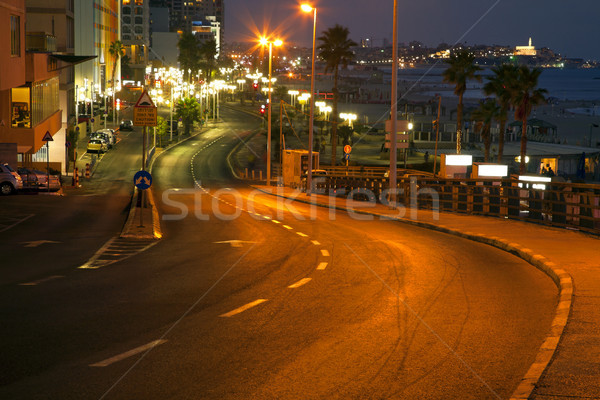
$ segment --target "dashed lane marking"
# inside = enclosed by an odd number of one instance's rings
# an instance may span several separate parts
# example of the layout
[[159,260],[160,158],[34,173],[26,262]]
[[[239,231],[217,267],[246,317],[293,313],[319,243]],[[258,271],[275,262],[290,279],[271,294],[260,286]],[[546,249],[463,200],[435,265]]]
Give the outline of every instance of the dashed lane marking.
[[91,367],[105,367],[117,362],[125,359],[140,353],[146,351],[166,342],[168,340],[156,340],[147,344],[128,351],[118,355],[102,361],[88,365]]
[[307,237],[309,236],[301,232],[297,232],[295,233],[302,237]]
[[287,287],[292,289],[297,288],[304,285],[312,280],[312,278],[304,278],[299,281],[289,286]]
[[312,240],[312,242],[311,240],[312,244],[317,246],[320,245],[320,244],[321,243],[316,240]]
[[283,225],[284,228],[290,230],[294,229],[293,228],[287,225]]
[[328,262],[323,262],[319,263],[319,264],[317,268],[317,270],[325,270],[327,268],[328,264]]
[[330,255],[329,251],[325,249],[321,249],[321,254],[325,257],[329,257]]
[[227,313],[220,315],[220,317],[231,317],[241,313],[258,305],[267,301],[267,299],[259,299],[252,302],[233,310]]

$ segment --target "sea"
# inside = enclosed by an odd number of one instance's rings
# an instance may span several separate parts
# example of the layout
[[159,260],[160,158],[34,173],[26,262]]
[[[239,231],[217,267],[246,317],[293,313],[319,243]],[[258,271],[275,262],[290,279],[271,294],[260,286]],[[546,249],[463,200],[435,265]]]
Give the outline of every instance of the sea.
[[[600,69],[582,69],[559,68],[544,68],[539,78],[538,87],[546,89],[548,93],[546,97],[558,101],[588,101],[600,103]],[[405,84],[416,82],[420,93],[433,96],[439,93],[443,97],[453,96],[454,85],[444,83],[442,75],[446,67],[437,67],[419,66],[421,67],[399,69],[398,76],[398,81]],[[482,83],[472,81],[468,82],[465,99],[479,99],[487,97],[483,92],[482,88],[486,81],[484,77]],[[483,77],[493,75],[491,68],[485,68],[480,73]],[[391,68],[380,68],[385,72],[391,73]]]

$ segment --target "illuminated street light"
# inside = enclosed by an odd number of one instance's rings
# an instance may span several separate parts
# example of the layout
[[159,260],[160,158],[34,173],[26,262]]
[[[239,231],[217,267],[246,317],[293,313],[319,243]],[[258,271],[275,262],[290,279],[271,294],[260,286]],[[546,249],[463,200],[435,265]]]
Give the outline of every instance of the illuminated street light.
[[288,90],[288,94],[291,96],[291,100],[292,106],[293,108],[295,105],[295,97],[299,95],[299,91],[297,90]]
[[311,192],[312,187],[313,151],[313,133],[314,111],[314,103],[315,67],[315,58],[316,36],[317,8],[305,3],[301,5],[302,12],[308,13],[313,12],[313,34],[312,51],[311,82],[311,103],[310,107],[309,130],[308,162],[307,181],[307,185],[306,192],[308,196]]
[[267,149],[267,171],[266,175],[267,182],[267,186],[270,186],[271,182],[271,136],[272,120],[271,122],[272,104],[271,98],[272,92],[272,49],[273,45],[278,47],[282,45],[282,41],[278,39],[274,41],[269,41],[264,37],[260,39],[260,44],[264,46],[268,44],[269,48],[269,58],[268,85],[268,116]]

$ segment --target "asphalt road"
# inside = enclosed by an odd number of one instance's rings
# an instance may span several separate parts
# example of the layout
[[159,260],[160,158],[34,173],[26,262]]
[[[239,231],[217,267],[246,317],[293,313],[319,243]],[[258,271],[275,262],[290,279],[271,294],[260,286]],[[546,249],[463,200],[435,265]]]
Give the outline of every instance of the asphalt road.
[[[278,200],[233,181],[224,159],[254,125],[252,118],[222,108],[225,122],[160,156],[154,166],[155,193],[163,220],[164,240],[141,254],[97,270],[64,270],[63,276],[28,287],[18,285],[19,278],[3,281],[0,338],[0,398],[21,399],[188,399],[297,399],[339,398],[344,399],[486,399],[507,398],[528,368],[550,326],[557,290],[548,277],[514,256],[486,246],[447,235],[378,219],[358,221],[360,217]],[[27,268],[45,270],[39,276],[53,272],[54,261],[31,261]]]

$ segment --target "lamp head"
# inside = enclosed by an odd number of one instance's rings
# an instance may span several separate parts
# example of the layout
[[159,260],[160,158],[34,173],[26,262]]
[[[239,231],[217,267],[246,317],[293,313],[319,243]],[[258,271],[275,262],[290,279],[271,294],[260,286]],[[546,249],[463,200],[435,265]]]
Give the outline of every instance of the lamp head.
[[310,5],[306,3],[305,3],[301,5],[301,9],[302,11],[307,13],[312,12],[314,8]]

